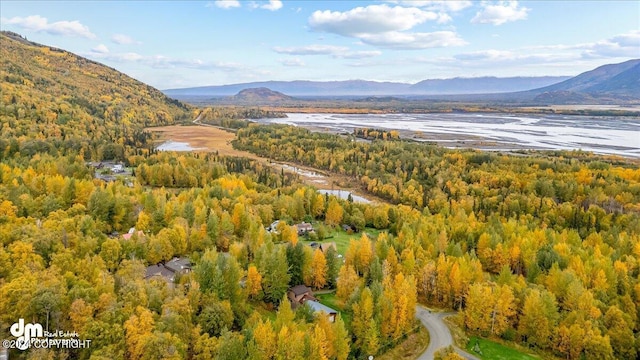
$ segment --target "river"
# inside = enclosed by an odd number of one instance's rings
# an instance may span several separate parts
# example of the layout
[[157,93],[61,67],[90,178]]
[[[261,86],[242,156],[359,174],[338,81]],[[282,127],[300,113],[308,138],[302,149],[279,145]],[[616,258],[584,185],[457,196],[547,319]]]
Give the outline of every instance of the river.
[[628,157],[640,158],[640,117],[603,117],[562,115],[496,114],[478,113],[384,114],[317,114],[289,113],[287,118],[257,120],[261,123],[279,123],[343,133],[352,133],[354,128],[375,128],[401,131],[402,136],[417,140],[435,142],[448,147],[466,147],[495,150],[537,149],[544,150],[582,150]]

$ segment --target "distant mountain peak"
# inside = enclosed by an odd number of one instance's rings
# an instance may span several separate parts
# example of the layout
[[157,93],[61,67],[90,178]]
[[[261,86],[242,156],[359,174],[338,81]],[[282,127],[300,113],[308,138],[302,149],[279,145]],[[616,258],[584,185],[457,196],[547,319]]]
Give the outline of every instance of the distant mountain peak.
[[273,102],[284,101],[293,99],[293,98],[280,92],[272,90],[266,87],[258,87],[256,88],[250,88],[244,89],[237,93],[232,99],[239,101],[256,102]]

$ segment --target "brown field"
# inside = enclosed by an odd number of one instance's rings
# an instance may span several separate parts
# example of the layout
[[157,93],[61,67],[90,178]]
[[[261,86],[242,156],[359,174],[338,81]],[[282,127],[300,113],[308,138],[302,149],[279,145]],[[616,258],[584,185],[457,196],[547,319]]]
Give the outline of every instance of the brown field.
[[216,127],[200,125],[186,126],[175,125],[171,126],[157,127],[147,128],[146,130],[159,133],[161,142],[169,140],[188,143],[191,147],[199,149],[205,152],[218,152],[220,155],[244,157],[255,159],[259,159],[259,157],[251,153],[234,149],[231,142],[235,137],[234,133],[226,131]]

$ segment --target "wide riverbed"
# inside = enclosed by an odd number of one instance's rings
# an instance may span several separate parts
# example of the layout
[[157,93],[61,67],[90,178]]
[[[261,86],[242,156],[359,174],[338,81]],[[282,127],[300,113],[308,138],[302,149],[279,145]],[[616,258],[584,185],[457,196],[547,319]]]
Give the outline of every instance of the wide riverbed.
[[262,123],[280,123],[317,129],[321,128],[336,132],[352,133],[354,128],[372,128],[401,130],[403,136],[426,141],[432,141],[448,147],[469,147],[493,150],[532,149],[555,150],[559,149],[568,150],[578,149],[605,154],[612,154],[640,158],[640,118],[572,116],[564,115],[514,115],[469,113],[459,114],[318,114],[289,113],[287,118],[257,120]]

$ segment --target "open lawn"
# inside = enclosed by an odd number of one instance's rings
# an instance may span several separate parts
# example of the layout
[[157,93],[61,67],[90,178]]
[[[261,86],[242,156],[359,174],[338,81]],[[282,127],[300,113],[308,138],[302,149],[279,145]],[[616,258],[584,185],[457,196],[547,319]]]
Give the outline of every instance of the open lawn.
[[344,256],[349,245],[351,240],[359,240],[364,232],[368,234],[371,238],[375,240],[380,232],[385,231],[372,228],[365,228],[362,232],[349,234],[341,229],[331,232],[328,237],[321,241],[315,241],[321,243],[335,242],[337,249],[338,253]]
[[340,306],[336,297],[335,292],[331,293],[319,294],[314,295],[319,299],[321,303],[333,309],[337,310],[345,323],[345,326],[350,329],[352,317],[351,314],[343,310],[342,306]]
[[[535,360],[539,359],[538,357],[531,355],[486,339],[475,337],[471,337],[465,349],[470,353],[482,359],[501,360]],[[474,351],[475,346],[477,341],[481,353]]]

